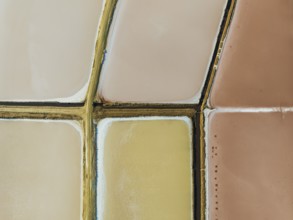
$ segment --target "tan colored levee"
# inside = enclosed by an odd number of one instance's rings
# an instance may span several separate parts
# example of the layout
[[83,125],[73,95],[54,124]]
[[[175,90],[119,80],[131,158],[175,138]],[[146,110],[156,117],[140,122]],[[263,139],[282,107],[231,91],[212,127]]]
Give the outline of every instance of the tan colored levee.
[[204,111],[207,107],[207,104],[213,82],[218,66],[222,52],[224,44],[233,15],[237,0],[232,0],[229,7],[227,12],[227,16],[226,20],[223,24],[222,34],[220,36],[218,48],[216,48],[217,53],[211,65],[211,69],[206,82],[206,86],[203,91],[202,98],[199,110],[198,116],[196,119],[196,123],[199,128],[196,133],[198,141],[197,141],[199,148],[199,163],[200,172],[199,177],[200,191],[199,195],[200,199],[199,203],[200,211],[200,220],[207,220],[207,204],[206,200],[207,196],[207,191],[206,187],[207,183],[206,177],[207,173],[206,168],[206,161],[205,138],[205,118]]

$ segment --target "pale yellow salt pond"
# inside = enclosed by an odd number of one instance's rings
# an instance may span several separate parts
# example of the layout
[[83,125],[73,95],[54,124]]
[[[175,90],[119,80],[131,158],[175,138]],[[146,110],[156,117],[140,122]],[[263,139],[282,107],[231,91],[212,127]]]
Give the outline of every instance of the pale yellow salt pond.
[[77,220],[81,219],[82,165],[82,142],[81,133],[75,125],[68,122],[53,122],[20,120],[16,121],[8,120],[0,120],[0,127],[0,219],[11,220],[31,220],[35,219],[42,220]]
[[123,220],[135,219],[146,220],[160,220],[164,219],[173,220],[191,220],[193,217],[193,195],[192,148],[192,136],[191,121],[186,118],[154,118],[115,119],[105,119],[100,122],[98,128],[98,220],[112,220],[116,219]]

